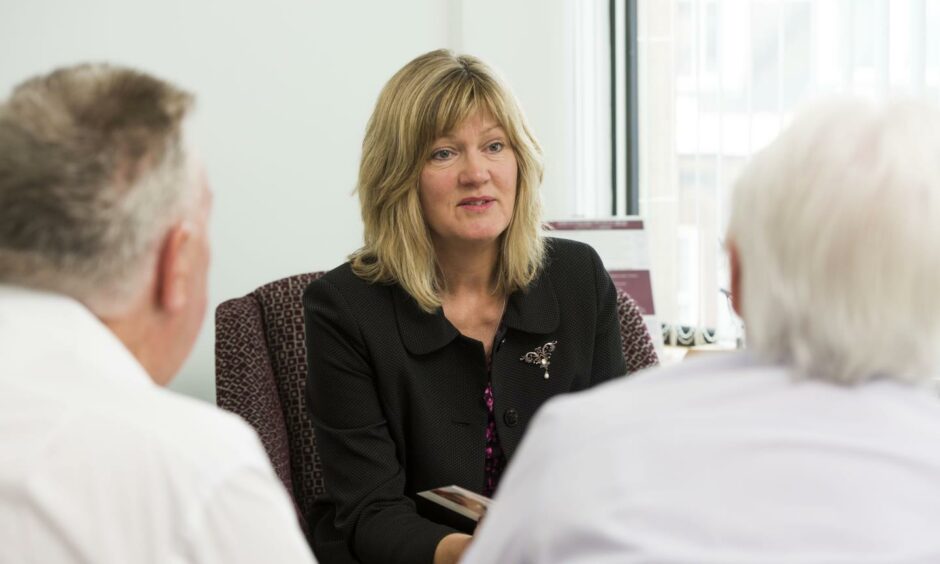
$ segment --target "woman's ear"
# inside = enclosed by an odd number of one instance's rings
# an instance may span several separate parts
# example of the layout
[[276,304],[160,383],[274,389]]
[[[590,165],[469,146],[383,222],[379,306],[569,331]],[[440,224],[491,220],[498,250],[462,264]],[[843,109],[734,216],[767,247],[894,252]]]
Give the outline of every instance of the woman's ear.
[[158,309],[172,314],[181,311],[189,300],[187,278],[192,275],[192,253],[188,252],[188,247],[193,239],[193,230],[191,225],[184,221],[173,226],[165,236],[160,250],[157,267],[157,280],[155,301]]
[[732,306],[736,314],[742,318],[742,298],[743,300],[740,262],[738,249],[733,241],[728,241],[727,248],[730,270],[730,289]]

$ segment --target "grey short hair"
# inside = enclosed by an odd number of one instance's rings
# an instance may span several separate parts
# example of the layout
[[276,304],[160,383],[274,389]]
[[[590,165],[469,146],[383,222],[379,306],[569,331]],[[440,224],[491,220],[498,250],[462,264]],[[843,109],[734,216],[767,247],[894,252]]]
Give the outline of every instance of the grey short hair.
[[0,108],[0,282],[60,292],[88,303],[119,305],[140,290],[142,271],[160,237],[194,198],[191,174],[182,141],[182,122],[194,102],[191,95],[166,82],[132,69],[99,64],[66,67],[21,83]]
[[787,131],[749,163],[735,186],[728,236],[739,250],[742,277],[740,303],[747,328],[749,346],[763,357],[795,366],[802,374],[848,384],[884,377],[907,381],[924,381],[938,369],[940,342],[940,197],[940,107],[927,101],[903,100],[874,104],[851,98],[830,101],[801,114]]

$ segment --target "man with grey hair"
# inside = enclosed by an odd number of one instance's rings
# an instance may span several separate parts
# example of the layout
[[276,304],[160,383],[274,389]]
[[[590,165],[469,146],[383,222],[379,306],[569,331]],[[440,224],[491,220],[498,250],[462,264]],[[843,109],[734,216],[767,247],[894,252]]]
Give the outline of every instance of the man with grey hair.
[[822,105],[799,116],[788,130],[750,162],[735,185],[728,236],[734,306],[747,324],[749,351],[647,372],[549,403],[535,419],[464,562],[469,564],[497,562],[740,563],[889,563],[940,562],[940,402],[930,384],[940,371],[940,170],[940,108],[928,102],[902,101],[876,105],[849,98]]
[[4,562],[168,563],[313,562],[293,509],[253,430],[234,416],[159,388],[172,379],[191,349],[204,317],[209,256],[207,225],[211,197],[202,168],[183,145],[183,123],[193,101],[190,95],[163,81],[133,70],[103,65],[84,65],[61,69],[21,84],[0,107],[0,553]]

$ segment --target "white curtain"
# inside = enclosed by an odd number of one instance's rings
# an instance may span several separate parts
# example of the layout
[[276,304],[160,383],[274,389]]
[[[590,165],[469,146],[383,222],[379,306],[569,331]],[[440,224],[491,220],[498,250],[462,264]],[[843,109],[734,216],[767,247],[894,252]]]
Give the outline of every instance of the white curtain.
[[590,218],[610,215],[612,197],[611,158],[610,46],[609,17],[609,0],[577,0],[566,2],[566,18],[571,36],[571,56],[566,73],[570,87],[571,112],[565,118],[569,120],[566,129],[572,132],[566,150],[572,161],[567,182],[571,188],[566,204],[569,217]]

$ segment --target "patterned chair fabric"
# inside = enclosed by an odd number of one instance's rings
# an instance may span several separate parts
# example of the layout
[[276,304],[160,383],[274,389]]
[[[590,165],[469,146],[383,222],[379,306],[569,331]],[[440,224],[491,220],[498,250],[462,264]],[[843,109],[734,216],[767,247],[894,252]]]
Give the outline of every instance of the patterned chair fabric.
[[313,427],[307,415],[305,392],[306,367],[302,299],[302,294],[307,285],[323,273],[317,272],[297,275],[275,281],[260,287],[246,296],[224,302],[216,309],[216,388],[218,405],[241,416],[257,430],[278,476],[291,494],[304,531],[309,535],[304,516],[308,514],[315,500],[325,492],[320,459],[317,453]]
[[[317,272],[291,276],[262,286],[246,296],[224,302],[216,309],[216,385],[218,406],[241,416],[257,430],[278,476],[292,496],[302,527],[309,534],[305,519],[317,498],[325,493],[321,462],[317,450],[313,427],[307,415],[305,394],[306,362],[303,317],[302,294],[307,285],[323,273]],[[629,373],[658,363],[657,355],[638,306],[626,293],[618,292],[617,302],[625,361]]]
[[617,302],[620,331],[622,339],[622,348],[628,375],[642,369],[659,364],[659,360],[652,340],[638,304],[625,292],[618,290],[617,295]]

